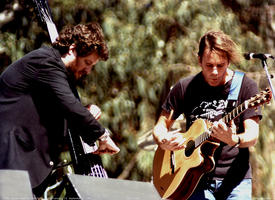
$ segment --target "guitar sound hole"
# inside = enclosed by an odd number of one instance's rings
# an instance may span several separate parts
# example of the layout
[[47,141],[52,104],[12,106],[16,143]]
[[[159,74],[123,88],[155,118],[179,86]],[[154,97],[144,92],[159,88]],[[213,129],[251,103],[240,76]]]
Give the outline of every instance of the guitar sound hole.
[[195,149],[195,142],[192,140],[188,142],[186,147],[185,150],[185,156],[187,157],[191,156]]

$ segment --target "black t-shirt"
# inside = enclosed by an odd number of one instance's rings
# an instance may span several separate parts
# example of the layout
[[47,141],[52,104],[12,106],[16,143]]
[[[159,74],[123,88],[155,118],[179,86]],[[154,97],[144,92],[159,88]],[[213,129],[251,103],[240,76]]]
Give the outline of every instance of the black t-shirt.
[[[233,110],[227,106],[227,100],[232,80],[228,81],[225,85],[214,87],[208,85],[205,81],[201,72],[196,75],[179,80],[171,90],[162,107],[165,111],[170,112],[173,108],[174,112],[173,119],[175,120],[179,115],[183,113],[186,119],[186,129],[188,130],[194,121],[199,118],[206,119],[212,122],[221,119],[228,110],[229,109]],[[235,148],[221,142],[221,145],[216,150],[214,155],[215,161],[215,168],[210,175],[212,179],[223,179],[227,177],[232,178],[231,174],[240,178],[252,178],[251,169],[249,162],[249,152],[248,148]],[[241,103],[258,93],[258,89],[256,83],[251,79],[246,76],[244,76],[237,104]],[[239,133],[244,132],[243,121],[254,116],[260,116],[261,118],[260,110],[256,111],[253,109],[248,109],[234,120],[237,127],[237,132]]]

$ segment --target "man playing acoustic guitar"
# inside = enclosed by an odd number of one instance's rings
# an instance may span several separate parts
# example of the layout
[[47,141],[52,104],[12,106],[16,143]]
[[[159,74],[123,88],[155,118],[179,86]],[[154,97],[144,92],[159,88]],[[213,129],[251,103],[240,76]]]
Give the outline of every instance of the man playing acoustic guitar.
[[[238,117],[226,123],[222,118],[224,114],[232,110],[236,106],[230,106],[227,99],[229,94],[230,88],[235,72],[228,68],[230,63],[237,64],[241,60],[241,55],[238,47],[229,36],[220,31],[209,31],[200,39],[198,57],[199,64],[202,70],[198,74],[179,80],[171,90],[162,107],[162,112],[157,123],[154,128],[153,135],[155,140],[161,150],[168,151],[171,158],[167,165],[173,169],[168,174],[174,174],[176,179],[178,173],[186,167],[188,168],[188,164],[181,164],[184,166],[178,166],[177,161],[178,152],[183,151],[189,146],[193,147],[188,154],[185,150],[184,158],[191,160],[191,166],[195,161],[191,159],[197,151],[197,141],[188,143],[186,137],[187,133],[169,131],[170,126],[179,115],[183,113],[186,119],[186,126],[187,130],[192,126],[206,125],[206,123],[194,123],[199,119],[203,119],[211,123],[210,128],[204,134],[210,133],[212,139],[217,146],[210,150],[211,145],[203,143],[199,153],[204,160],[204,165],[200,164],[196,167],[190,167],[186,172],[188,183],[181,182],[177,187],[182,187],[194,185],[190,192],[182,188],[178,194],[170,195],[164,198],[183,199],[239,199],[252,199],[252,178],[251,167],[249,163],[249,150],[248,148],[256,144],[259,132],[259,121],[261,117],[260,110],[250,109],[243,110]],[[236,103],[239,105],[253,96],[258,93],[257,84],[245,75],[237,84],[241,84]],[[209,172],[203,174],[197,178],[193,178],[198,174],[196,170],[204,171],[211,163],[209,158],[212,152],[214,163]],[[158,181],[162,181],[161,178],[155,181],[156,186]],[[193,127],[194,131],[201,127]],[[197,180],[198,183],[193,183],[192,180]],[[163,191],[165,186],[160,186]],[[167,190],[170,190],[170,186],[167,186]],[[183,197],[184,193],[189,195]],[[189,172],[194,173],[190,176]]]

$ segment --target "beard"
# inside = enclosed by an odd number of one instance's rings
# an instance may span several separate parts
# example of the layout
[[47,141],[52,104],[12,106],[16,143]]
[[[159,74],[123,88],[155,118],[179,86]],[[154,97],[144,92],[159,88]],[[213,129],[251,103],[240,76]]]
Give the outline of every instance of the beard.
[[68,76],[70,84],[71,83],[75,86],[82,88],[86,88],[85,87],[88,83],[87,77],[89,76],[86,74],[82,74],[81,77],[77,78],[76,77],[74,72],[69,68],[67,68]]
[[77,86],[81,88],[85,88],[85,87],[88,83],[87,77],[89,76],[87,75],[83,75],[78,79],[77,79],[75,83],[76,85]]

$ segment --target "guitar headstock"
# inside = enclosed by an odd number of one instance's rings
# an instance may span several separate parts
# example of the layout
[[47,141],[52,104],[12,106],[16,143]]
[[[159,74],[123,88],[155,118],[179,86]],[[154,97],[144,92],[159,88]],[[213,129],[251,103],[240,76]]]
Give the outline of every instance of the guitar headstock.
[[258,94],[252,97],[248,100],[248,107],[251,108],[256,108],[261,105],[265,103],[269,103],[272,97],[272,93],[270,89],[268,88],[267,88],[263,91],[262,91]]

